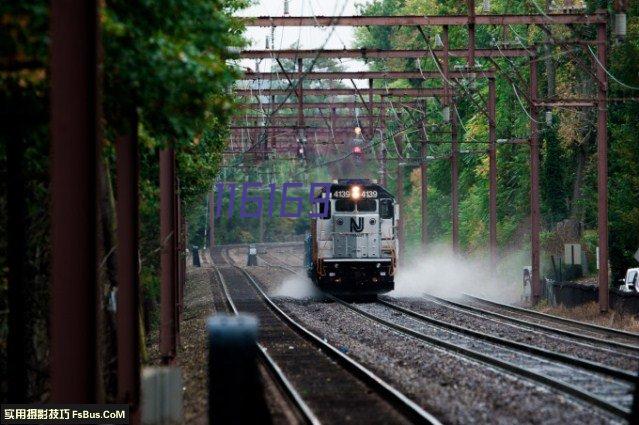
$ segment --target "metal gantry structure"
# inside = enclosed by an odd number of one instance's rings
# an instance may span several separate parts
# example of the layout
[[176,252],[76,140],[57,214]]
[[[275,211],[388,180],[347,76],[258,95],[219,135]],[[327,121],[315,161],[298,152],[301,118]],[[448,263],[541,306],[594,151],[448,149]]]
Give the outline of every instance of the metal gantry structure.
[[[304,103],[304,97],[310,93],[300,82],[305,79],[352,79],[433,78],[442,80],[442,88],[394,92],[371,91],[367,115],[373,120],[384,115],[387,102],[391,96],[437,96],[445,107],[455,106],[455,78],[488,78],[489,95],[485,112],[489,119],[490,244],[492,261],[497,261],[497,167],[496,160],[495,79],[509,77],[499,69],[495,59],[505,56],[528,58],[530,68],[529,89],[520,93],[529,104],[530,134],[526,142],[530,148],[532,281],[534,302],[540,298],[540,256],[539,137],[538,114],[541,109],[556,107],[597,107],[599,274],[599,301],[602,312],[608,309],[607,102],[608,84],[606,51],[608,14],[602,10],[592,14],[577,13],[537,15],[475,15],[474,0],[468,0],[468,14],[452,16],[390,16],[272,17],[246,18],[245,24],[256,26],[405,26],[442,28],[442,46],[430,51],[345,50],[341,51],[283,51],[245,52],[243,57],[293,57],[298,59],[297,84],[292,83],[296,73],[286,76],[290,86],[282,94],[297,96],[296,104],[284,103],[272,108],[271,112],[286,108],[298,108],[296,129],[301,132],[306,126],[304,114],[305,109],[351,108],[368,102]],[[99,69],[100,20],[98,1],[74,2],[74,7],[56,0],[51,4],[51,138],[52,142],[51,181],[51,380],[51,401],[59,403],[91,403],[97,401],[97,326],[99,266],[97,197],[99,190],[101,104]],[[132,405],[132,423],[136,423],[139,392],[139,303],[138,251],[138,169],[136,125],[130,133],[117,140],[116,165],[118,184],[118,311],[118,400]],[[510,25],[535,25],[543,28],[554,25],[589,25],[597,28],[595,40],[575,40],[575,46],[596,46],[596,54],[591,64],[597,87],[597,96],[591,99],[541,99],[538,93],[537,66],[539,59],[531,46],[524,49],[477,49],[475,41],[476,27],[482,25],[506,27]],[[176,357],[183,285],[185,280],[184,243],[185,225],[180,209],[179,188],[175,170],[175,151],[170,145],[160,151],[161,295],[160,351],[164,364],[171,364]],[[399,70],[380,73],[366,71],[322,73],[302,72],[301,57],[398,57],[421,58],[430,55],[436,58],[439,70],[409,74]],[[457,174],[459,149],[456,131],[457,118],[451,113],[451,154],[453,243],[458,244]],[[422,133],[421,157],[422,189],[422,236],[426,236],[426,167],[424,151],[427,145],[427,134]],[[449,49],[447,33],[450,26],[466,27],[469,44],[463,49]],[[490,60],[495,69],[485,76],[475,67],[476,57]],[[467,66],[464,72],[450,69],[449,58],[466,58]],[[276,74],[247,73],[245,78],[269,80],[279,79]],[[247,110],[263,108],[259,102],[240,106]],[[401,133],[393,135],[401,155]],[[213,224],[214,204],[211,196],[209,221]],[[214,228],[211,224],[210,245],[214,246]],[[412,99],[402,104],[420,106]],[[397,199],[403,203],[401,189]],[[403,173],[397,172],[400,184]]]
[[[281,66],[280,58],[298,60],[298,72],[287,74],[282,66],[282,72],[247,72],[244,78],[251,80],[288,80],[288,89],[238,89],[235,94],[242,97],[255,97],[259,102],[243,105],[247,109],[274,111],[266,122],[255,125],[234,123],[234,131],[279,131],[287,129],[300,132],[306,129],[304,109],[329,107],[315,102],[310,106],[304,104],[304,95],[343,95],[360,96],[361,103],[351,101],[350,106],[361,105],[368,115],[384,116],[383,102],[393,96],[409,97],[411,103],[421,96],[439,98],[443,107],[455,109],[455,93],[463,95],[456,86],[456,79],[487,78],[489,91],[487,104],[481,107],[489,122],[488,156],[489,160],[489,225],[490,255],[493,268],[497,263],[497,163],[496,158],[497,136],[495,78],[505,78],[515,87],[515,81],[496,63],[499,58],[526,58],[531,69],[527,88],[515,93],[527,102],[530,130],[527,142],[530,148],[530,231],[533,303],[538,302],[541,296],[540,232],[541,227],[539,175],[540,171],[539,112],[555,107],[568,108],[597,107],[599,273],[598,277],[600,310],[607,311],[609,280],[608,273],[607,136],[606,132],[608,79],[606,71],[608,11],[599,10],[594,13],[558,13],[523,15],[506,14],[476,15],[474,0],[467,0],[467,14],[451,16],[273,16],[244,18],[246,26],[272,27],[329,26],[409,26],[417,28],[426,40],[423,27],[441,29],[441,46],[429,50],[327,49],[246,50],[239,54],[242,59],[276,59]],[[577,60],[566,46],[587,48],[596,47],[596,56],[590,65],[589,73],[595,77],[597,96],[591,99],[564,99],[556,97],[544,99],[539,96],[537,68],[540,59],[535,46],[478,48],[476,42],[476,28],[483,25],[507,28],[512,25],[536,25],[552,36],[549,26],[588,25],[596,28],[596,39],[583,39],[564,41],[551,38],[546,43],[564,48],[571,59]],[[301,58],[360,58],[432,58],[437,64],[437,71],[414,72],[398,71],[302,72]],[[458,118],[449,110],[451,131],[451,200],[452,242],[454,251],[459,252],[459,197],[458,184],[459,162]],[[438,89],[395,89],[373,88],[373,79],[395,79],[399,78],[439,79],[443,86]],[[302,89],[302,80],[345,80],[370,79],[369,88]],[[422,242],[426,244],[427,193],[426,164],[423,159],[420,165],[422,176],[421,206],[422,212]],[[450,48],[448,33],[452,26],[467,28],[468,43],[465,48]],[[297,96],[297,104],[280,102],[276,106],[260,102],[260,97],[276,96]],[[298,107],[297,126],[292,125],[293,118],[282,119],[275,114],[278,109]],[[451,70],[449,59],[467,59],[463,71]],[[477,66],[477,58],[485,58],[493,65],[488,71]],[[403,224],[399,221],[400,246],[404,240]],[[428,135],[422,134],[422,152],[426,149]],[[402,192],[398,191],[397,195],[401,210],[403,202]],[[401,155],[401,137],[394,137]],[[397,177],[401,188],[402,173],[398,172]]]

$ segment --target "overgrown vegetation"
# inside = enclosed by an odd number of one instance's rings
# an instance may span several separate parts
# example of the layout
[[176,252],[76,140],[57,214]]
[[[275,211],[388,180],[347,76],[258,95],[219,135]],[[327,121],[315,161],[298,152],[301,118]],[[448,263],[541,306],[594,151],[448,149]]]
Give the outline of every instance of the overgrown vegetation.
[[[103,58],[103,130],[101,175],[105,182],[102,188],[100,208],[102,252],[107,256],[101,262],[106,268],[99,292],[106,296],[115,284],[113,280],[114,224],[114,140],[121,135],[137,132],[140,142],[140,237],[141,275],[146,306],[152,307],[158,301],[159,230],[158,150],[171,144],[176,150],[183,211],[189,211],[210,187],[219,169],[220,155],[228,135],[228,123],[233,100],[228,89],[239,73],[227,63],[230,48],[243,46],[242,25],[232,14],[247,4],[246,0],[212,0],[142,1],[106,0],[101,11]],[[48,130],[48,86],[49,2],[40,0],[35,2],[3,2],[0,6],[0,16],[3,28],[0,37],[3,69],[0,73],[0,100],[3,130],[10,123],[13,131],[0,134],[0,165],[4,174],[7,168],[7,146],[20,142],[26,148],[20,159],[25,182],[26,220],[24,263],[28,273],[24,278],[28,322],[23,330],[28,336],[24,351],[29,370],[29,382],[25,394],[12,394],[23,401],[46,399],[48,340],[48,188],[49,137]],[[4,209],[0,217],[2,315],[0,367],[6,371],[7,312],[6,214],[7,186],[1,178],[0,206]],[[114,393],[112,346],[106,341],[99,354],[106,358],[101,384],[107,401]],[[112,320],[107,312],[101,331],[109,334]],[[6,400],[8,390],[3,372],[1,399]],[[136,129],[132,127],[134,113],[139,121]]]

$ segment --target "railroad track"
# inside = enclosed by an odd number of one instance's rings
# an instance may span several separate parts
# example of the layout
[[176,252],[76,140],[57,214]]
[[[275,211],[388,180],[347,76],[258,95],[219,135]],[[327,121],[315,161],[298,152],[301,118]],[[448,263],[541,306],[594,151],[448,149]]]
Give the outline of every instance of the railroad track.
[[[368,304],[355,305],[340,298],[328,295],[336,302],[368,319],[408,336],[504,370],[510,373],[551,387],[589,404],[593,405],[622,418],[629,418],[634,386],[626,379],[631,379],[633,375],[627,375],[622,371],[612,371],[604,366],[598,373],[583,369],[583,363],[571,363],[565,357],[560,364],[556,359],[557,353],[552,353],[550,357],[546,357],[538,351],[534,355],[529,351],[520,351],[513,346],[505,347],[494,341],[490,342],[477,336],[452,330],[448,327],[434,324],[431,318],[423,317],[415,312],[411,312],[387,302],[379,302]],[[601,366],[589,365],[591,369]],[[529,347],[534,350],[538,348]]]
[[[212,252],[214,263],[221,265],[217,269],[227,298],[233,305],[235,310],[253,314],[258,317],[260,324],[260,344],[271,357],[273,365],[277,366],[285,386],[289,387],[289,398],[298,398],[317,421],[327,423],[342,423],[346,417],[357,423],[421,423],[440,424],[438,420],[404,395],[392,387],[372,372],[304,327],[285,313],[270,299],[251,275],[231,262],[223,251]],[[311,424],[313,419],[307,416],[305,420]],[[299,404],[298,410],[305,409]]]
[[[543,313],[523,308],[508,305],[470,295],[464,294],[465,299],[480,304],[486,307],[473,306],[466,303],[462,304],[448,300],[444,301],[466,309],[498,317],[516,323],[525,323],[529,326],[547,330],[596,343],[604,342],[608,345],[632,350],[639,353],[639,334],[587,323]],[[491,311],[485,307],[495,308]],[[552,322],[554,327],[547,323]]]
[[[403,334],[496,367],[511,373],[554,388],[582,401],[595,406],[622,418],[628,418],[633,394],[634,373],[557,352],[475,331],[433,318],[383,300],[377,300],[376,305],[393,312],[384,316],[365,308],[366,304],[357,306],[337,297],[328,295],[329,298],[366,318]],[[294,273],[299,274],[292,266],[279,258],[273,257],[279,264],[273,264],[262,257],[262,261],[269,266],[282,268]],[[406,318],[400,321],[398,314]]]

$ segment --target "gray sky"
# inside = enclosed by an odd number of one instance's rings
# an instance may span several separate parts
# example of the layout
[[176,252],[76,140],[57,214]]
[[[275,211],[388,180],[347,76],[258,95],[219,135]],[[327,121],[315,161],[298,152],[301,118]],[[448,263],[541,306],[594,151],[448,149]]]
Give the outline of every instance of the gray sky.
[[[354,40],[354,27],[329,27],[325,28],[303,27],[277,27],[274,32],[275,38],[274,49],[286,49],[299,41],[302,49],[311,49],[322,48],[333,49],[352,48]],[[356,4],[367,3],[371,0],[289,0],[289,12],[291,16],[315,16],[357,15]],[[284,11],[284,0],[254,0],[254,4],[237,15],[244,16],[282,16]],[[245,35],[252,43],[247,49],[265,50],[265,38],[271,35],[271,28],[248,27]],[[344,58],[343,63],[347,70],[362,70],[367,69],[362,61]],[[241,65],[255,70],[255,60],[242,60]],[[260,71],[270,70],[271,60],[266,59],[260,65]]]

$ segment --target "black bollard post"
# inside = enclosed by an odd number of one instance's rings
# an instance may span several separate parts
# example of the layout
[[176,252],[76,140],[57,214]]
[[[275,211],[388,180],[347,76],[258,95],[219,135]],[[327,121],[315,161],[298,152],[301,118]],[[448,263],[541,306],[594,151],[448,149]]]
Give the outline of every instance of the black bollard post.
[[198,246],[194,246],[192,247],[193,255],[193,266],[196,267],[201,267],[199,252],[199,248]]
[[264,398],[256,362],[258,351],[256,340],[258,328],[258,321],[254,316],[242,314],[235,316],[219,314],[209,319],[207,324],[209,341],[209,424],[229,424],[270,423],[271,419]]
[[255,245],[251,244],[249,245],[247,261],[247,266],[257,266],[257,249]]

